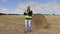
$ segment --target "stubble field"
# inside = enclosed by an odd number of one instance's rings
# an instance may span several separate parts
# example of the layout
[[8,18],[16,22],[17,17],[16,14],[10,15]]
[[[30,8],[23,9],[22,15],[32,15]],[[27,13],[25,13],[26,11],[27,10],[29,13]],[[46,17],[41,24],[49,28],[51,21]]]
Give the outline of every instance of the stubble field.
[[60,34],[60,16],[48,16],[50,15],[46,16],[48,15],[45,16],[47,20],[48,26],[47,24],[48,28],[42,29],[38,29],[33,31],[33,29],[31,32],[25,33],[24,29],[25,31],[24,19],[25,19],[23,15],[19,16],[15,16],[11,15],[13,16],[5,15],[4,16],[0,16],[0,34]]

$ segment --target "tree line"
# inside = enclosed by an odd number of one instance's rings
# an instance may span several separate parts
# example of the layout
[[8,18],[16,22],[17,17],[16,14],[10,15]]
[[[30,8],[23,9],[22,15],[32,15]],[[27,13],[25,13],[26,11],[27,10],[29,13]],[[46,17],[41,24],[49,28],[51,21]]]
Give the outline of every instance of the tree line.
[[0,15],[21,15],[19,14],[12,14],[0,13]]

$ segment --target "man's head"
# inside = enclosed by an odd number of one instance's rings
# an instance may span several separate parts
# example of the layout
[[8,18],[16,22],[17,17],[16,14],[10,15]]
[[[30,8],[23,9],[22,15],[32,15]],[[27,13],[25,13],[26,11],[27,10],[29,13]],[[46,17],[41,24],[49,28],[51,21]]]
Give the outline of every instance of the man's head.
[[27,9],[30,10],[30,6],[28,6]]

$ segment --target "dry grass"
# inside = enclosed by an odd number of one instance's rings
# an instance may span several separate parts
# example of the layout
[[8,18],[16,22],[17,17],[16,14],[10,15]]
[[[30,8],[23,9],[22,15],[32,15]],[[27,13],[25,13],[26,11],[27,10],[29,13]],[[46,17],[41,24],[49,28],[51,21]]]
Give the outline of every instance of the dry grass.
[[24,17],[22,16],[0,16],[0,33],[3,34],[18,34],[23,32],[24,28]]
[[[25,29],[24,24],[24,16],[0,16],[0,34],[25,34],[24,31],[24,27]],[[47,23],[49,23],[48,27],[49,25],[49,28],[44,29],[40,29],[27,33],[30,34],[60,34],[60,16],[45,16],[47,20]]]

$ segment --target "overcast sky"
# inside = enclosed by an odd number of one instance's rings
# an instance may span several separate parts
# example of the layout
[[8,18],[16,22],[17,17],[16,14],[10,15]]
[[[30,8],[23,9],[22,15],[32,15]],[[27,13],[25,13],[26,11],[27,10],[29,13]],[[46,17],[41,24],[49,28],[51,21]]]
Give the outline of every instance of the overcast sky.
[[31,7],[32,12],[33,10],[33,13],[37,13],[48,14],[54,14],[52,13],[56,14],[60,14],[60,0],[0,0],[0,13],[10,13],[23,14],[29,4]]

